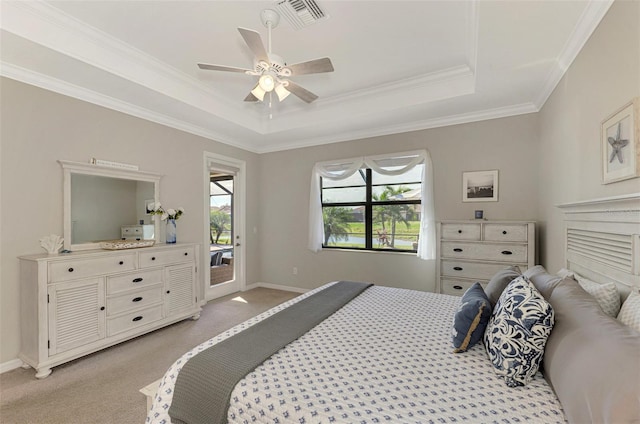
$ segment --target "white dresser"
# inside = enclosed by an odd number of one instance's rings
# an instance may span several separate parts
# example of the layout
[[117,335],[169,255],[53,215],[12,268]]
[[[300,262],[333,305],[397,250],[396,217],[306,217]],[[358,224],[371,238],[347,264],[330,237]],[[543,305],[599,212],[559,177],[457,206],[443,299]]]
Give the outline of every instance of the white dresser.
[[199,246],[195,244],[177,244],[115,251],[101,250],[80,251],[68,254],[52,255],[41,254],[20,257],[21,277],[21,333],[22,341],[20,359],[37,370],[36,378],[44,378],[52,372],[50,368],[189,317],[198,319],[201,309],[198,302],[196,279]]
[[437,223],[438,254],[437,265],[437,286],[440,293],[455,295],[462,295],[474,282],[479,281],[484,287],[497,271],[511,265],[518,265],[523,271],[530,267],[535,265],[536,254],[535,245],[535,223],[523,221],[468,221],[444,221]]

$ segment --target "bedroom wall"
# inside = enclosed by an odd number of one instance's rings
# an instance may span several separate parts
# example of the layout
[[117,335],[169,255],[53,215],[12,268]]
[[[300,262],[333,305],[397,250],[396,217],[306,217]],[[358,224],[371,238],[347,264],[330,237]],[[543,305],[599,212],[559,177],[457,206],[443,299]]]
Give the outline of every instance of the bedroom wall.
[[[434,166],[435,205],[436,219],[473,219],[474,209],[483,209],[488,219],[536,219],[538,180],[538,165],[534,159],[538,153],[537,130],[537,114],[520,116],[346,142],[265,154],[260,158],[260,269],[259,273],[262,282],[309,289],[330,281],[341,279],[367,281],[393,286],[432,291],[435,287],[435,261],[424,261],[411,254],[325,250],[315,254],[307,249],[309,191],[312,166],[318,161],[427,148],[431,154]],[[462,203],[462,171],[499,169],[499,202]],[[298,272],[296,276],[292,273],[295,266]]]
[[601,183],[600,129],[601,122],[640,93],[640,1],[616,1],[574,61],[544,106],[539,114],[540,154],[539,185],[541,189],[538,210],[541,227],[541,261],[552,272],[564,266],[564,226],[562,213],[555,205],[577,201],[640,192],[640,179],[636,178],[605,185]]
[[[17,357],[20,343],[19,328],[19,273],[17,256],[44,252],[37,241],[46,234],[63,234],[63,178],[58,159],[86,162],[92,157],[139,165],[140,169],[163,174],[160,197],[166,207],[185,207],[186,213],[178,222],[178,240],[202,243],[203,208],[202,167],[204,150],[247,161],[247,181],[256,181],[258,173],[258,155],[173,129],[8,79],[4,78],[0,80],[1,98],[1,163],[0,252],[0,365]],[[246,242],[247,250],[247,283],[255,283],[258,279],[256,263],[257,241],[250,233]],[[250,229],[257,224],[257,186],[248,183],[247,202],[247,224]]]

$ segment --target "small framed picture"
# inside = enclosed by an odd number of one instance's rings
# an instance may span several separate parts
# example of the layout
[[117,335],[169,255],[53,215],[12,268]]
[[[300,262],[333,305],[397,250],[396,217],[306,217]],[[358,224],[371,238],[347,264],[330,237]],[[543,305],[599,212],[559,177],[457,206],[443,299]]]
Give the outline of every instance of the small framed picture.
[[607,184],[640,176],[640,116],[640,98],[637,98],[625,105],[602,122],[601,133],[602,173],[602,183]]
[[463,172],[463,176],[462,180],[463,186],[463,202],[485,202],[498,201],[498,170],[491,170],[487,171],[481,171]]

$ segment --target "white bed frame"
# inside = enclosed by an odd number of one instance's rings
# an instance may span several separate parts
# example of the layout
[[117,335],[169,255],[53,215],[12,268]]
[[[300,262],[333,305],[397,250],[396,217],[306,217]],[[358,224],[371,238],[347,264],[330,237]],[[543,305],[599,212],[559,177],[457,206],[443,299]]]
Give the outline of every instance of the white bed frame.
[[593,281],[600,283],[616,282],[623,299],[633,290],[640,290],[640,192],[626,195],[558,205],[564,212],[566,228],[565,235],[565,267]]

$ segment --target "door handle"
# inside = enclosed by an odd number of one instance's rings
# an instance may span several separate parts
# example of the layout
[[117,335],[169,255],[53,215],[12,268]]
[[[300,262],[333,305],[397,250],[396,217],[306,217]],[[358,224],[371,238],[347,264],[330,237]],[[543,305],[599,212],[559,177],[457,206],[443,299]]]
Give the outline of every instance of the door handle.
[[236,243],[235,246],[240,246],[241,244],[240,243]]

